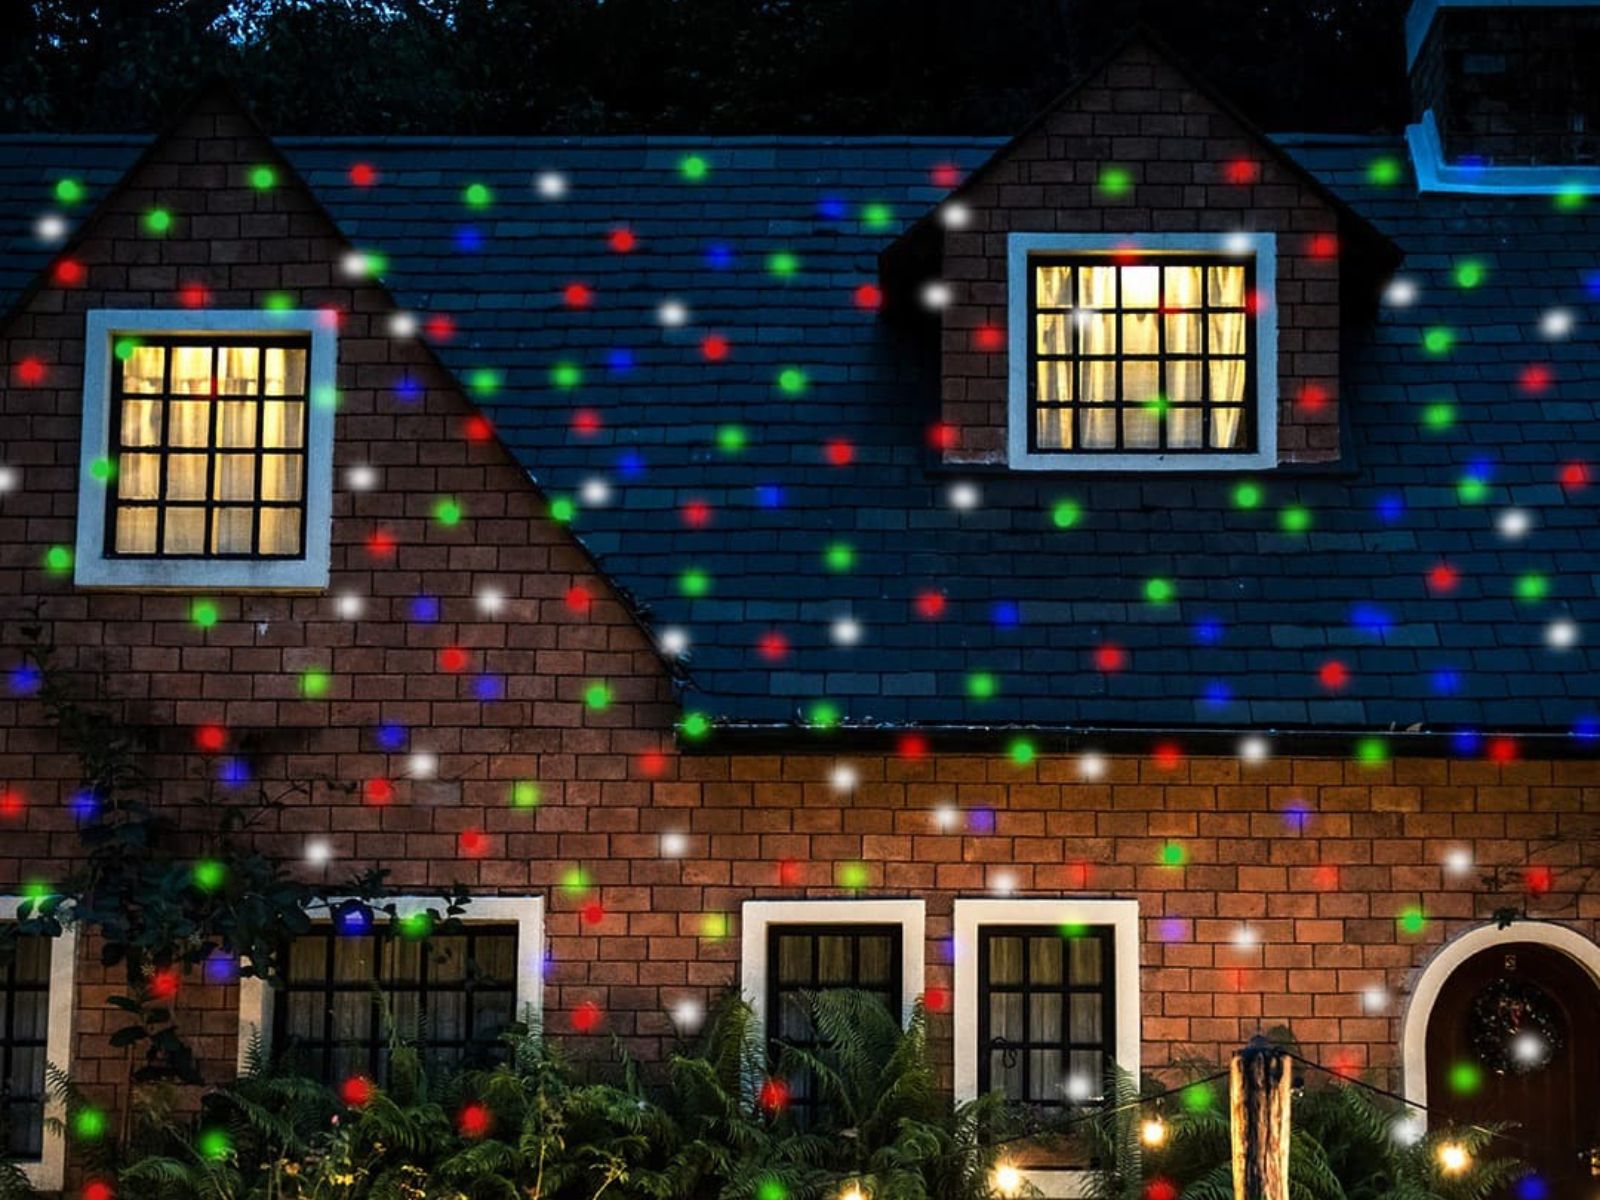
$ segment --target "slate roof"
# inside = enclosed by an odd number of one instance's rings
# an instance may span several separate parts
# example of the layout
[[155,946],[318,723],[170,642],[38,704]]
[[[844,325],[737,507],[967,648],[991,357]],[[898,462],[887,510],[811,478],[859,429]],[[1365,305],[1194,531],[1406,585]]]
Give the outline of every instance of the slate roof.
[[[1048,477],[946,472],[925,445],[938,390],[926,355],[854,297],[883,248],[945,193],[930,173],[940,163],[971,171],[1000,143],[990,139],[280,140],[280,146],[355,244],[387,254],[386,283],[406,307],[453,317],[459,333],[438,347],[548,494],[579,499],[573,528],[658,628],[680,627],[691,639],[685,707],[730,723],[788,723],[825,701],[848,723],[1165,728],[1546,729],[1592,735],[1600,704],[1600,532],[1596,525],[1600,461],[1600,202],[1562,211],[1549,200],[1416,196],[1408,176],[1386,186],[1368,181],[1373,161],[1405,156],[1399,141],[1285,136],[1277,143],[1401,247],[1415,303],[1383,306],[1371,328],[1353,331],[1345,365],[1346,463],[1259,473],[1260,505],[1240,507],[1236,477]],[[30,231],[64,173],[90,183],[90,203],[137,155],[136,140],[0,138],[0,295],[10,298],[48,258]],[[1571,336],[1545,337],[1539,324],[1549,309],[1571,310]],[[1497,528],[1508,507],[1526,510],[1532,528],[1518,539]],[[966,511],[949,502],[954,482],[976,483],[982,503]],[[549,170],[565,175],[565,197],[545,199],[532,181]],[[830,631],[846,615],[861,623],[857,645],[836,645]],[[1576,622],[1577,644],[1561,650],[1546,643],[1558,621]],[[488,184],[494,203],[478,211],[462,200],[469,182]],[[1095,651],[1110,644],[1126,653],[1122,670],[1098,670]],[[672,298],[688,307],[682,327],[662,325],[658,306]],[[576,281],[593,289],[590,307],[568,308],[562,289]],[[347,172],[359,160],[379,169],[375,187],[352,186]],[[638,238],[631,253],[613,251],[607,234],[625,224]],[[804,393],[788,394],[776,380],[789,367],[805,372]],[[1425,331],[1445,329],[1455,339],[1444,354],[1425,349]],[[1455,276],[1465,259],[1482,265],[1483,282],[1467,288]],[[919,595],[945,596],[938,620],[918,615]],[[747,437],[741,450],[720,447],[718,432],[737,425]],[[854,460],[833,466],[824,446],[847,439]],[[1310,514],[1304,533],[1279,527],[1294,505]],[[1082,508],[1070,529],[1052,516],[1064,498]],[[706,335],[727,338],[726,360],[707,361]],[[828,548],[851,547],[849,570],[829,569]],[[1170,603],[1147,599],[1150,579],[1173,583]],[[799,257],[792,278],[770,270],[778,252]],[[699,183],[679,169],[691,153],[709,166]],[[685,595],[685,572],[704,571],[705,595]],[[584,503],[583,487],[602,479],[608,503]],[[577,387],[555,382],[558,363],[580,368]],[[1341,688],[1323,679],[1330,660],[1349,673]]]

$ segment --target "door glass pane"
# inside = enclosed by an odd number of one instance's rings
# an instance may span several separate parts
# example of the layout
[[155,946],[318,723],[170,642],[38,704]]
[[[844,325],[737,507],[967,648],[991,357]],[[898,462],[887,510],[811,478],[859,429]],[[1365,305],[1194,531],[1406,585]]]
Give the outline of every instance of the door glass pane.
[[817,938],[817,979],[821,986],[844,986],[852,982],[853,958],[852,952],[855,939],[847,936],[824,935]]
[[1058,1049],[1029,1051],[1029,1100],[1045,1101],[1060,1100],[1064,1091],[1064,1081],[1062,1077],[1062,1052]]
[[894,950],[891,938],[880,936],[864,936],[859,939],[859,971],[856,982],[863,987],[886,984],[892,978],[894,967]]
[[1062,1033],[1063,997],[1059,991],[1035,991],[1030,991],[1028,998],[1029,1040],[1035,1042],[1059,1042]]
[[1025,1030],[1023,1022],[1023,996],[1019,993],[992,993],[989,998],[990,1020],[989,1032],[991,1040],[1000,1039],[1014,1043],[1020,1043],[1024,1040]]

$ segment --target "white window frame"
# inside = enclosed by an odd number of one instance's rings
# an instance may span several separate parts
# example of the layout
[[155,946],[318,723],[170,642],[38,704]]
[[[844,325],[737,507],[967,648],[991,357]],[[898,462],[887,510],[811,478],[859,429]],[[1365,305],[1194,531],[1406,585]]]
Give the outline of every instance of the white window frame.
[[[515,993],[515,1012],[518,1019],[527,1018],[531,1029],[540,1029],[543,1010],[542,987],[547,950],[544,929],[544,898],[538,895],[473,897],[458,919],[462,925],[516,924],[518,964]],[[274,985],[258,977],[240,977],[238,993],[239,1030],[236,1060],[240,1074],[247,1069],[250,1044],[258,1034],[263,1048],[270,1053],[273,1041]],[[402,920],[415,913],[443,909],[443,899],[438,896],[411,895],[386,897],[366,902],[376,911],[394,905],[396,919]],[[330,919],[318,919],[316,926],[331,925],[331,913],[350,898],[328,900]],[[379,920],[388,920],[386,914],[378,913]]]
[[[1008,464],[1011,469],[1068,472],[1186,472],[1259,471],[1277,466],[1278,378],[1275,233],[1239,233],[1219,234],[1069,234],[1013,233],[1007,235],[1008,355]],[[1105,253],[1108,257],[1118,252],[1135,252],[1157,257],[1169,254],[1177,260],[1185,253],[1221,254],[1255,261],[1256,291],[1261,301],[1255,316],[1255,395],[1246,399],[1254,413],[1257,447],[1252,453],[1132,453],[1081,451],[1028,451],[1029,340],[1034,334],[1029,304],[1029,259],[1054,253]]]
[[[953,1097],[958,1104],[978,1097],[979,930],[986,926],[1036,926],[1055,929],[1066,923],[1112,927],[1113,979],[1116,1017],[1115,1056],[1117,1064],[1137,1081],[1140,1073],[1141,1027],[1139,919],[1138,901],[1132,899],[1072,898],[955,899],[953,912],[955,980],[953,1003],[954,1045]],[[1088,1194],[1089,1172],[1081,1169],[1032,1169],[1023,1170],[1024,1177],[1046,1197],[1081,1197]]]
[[[145,310],[99,309],[86,313],[82,421],[74,582],[78,587],[199,590],[320,591],[329,586],[337,337],[333,314],[315,310]],[[111,415],[112,349],[117,337],[260,335],[266,333],[306,334],[311,338],[305,470],[305,537],[301,558],[242,560],[149,557],[122,558],[106,555],[107,485],[91,476],[91,464],[111,453]]]
[[[67,924],[59,936],[52,939],[48,993],[49,1010],[46,1037],[45,1063],[67,1074],[71,1072],[77,1002],[76,989],[77,929]],[[66,1149],[65,1136],[51,1128],[51,1121],[64,1123],[67,1117],[66,1107],[59,1099],[49,1095],[48,1074],[45,1081],[44,1126],[40,1159],[17,1162],[32,1189],[45,1192],[60,1191],[64,1185]],[[30,901],[23,896],[0,896],[0,919],[10,922],[20,919],[20,909]]]
[[769,1015],[767,1009],[768,929],[774,925],[898,925],[901,929],[902,1026],[908,1023],[925,985],[925,902],[920,899],[799,899],[770,901],[745,900],[741,913],[741,990],[753,1010],[757,1042],[765,1048]]

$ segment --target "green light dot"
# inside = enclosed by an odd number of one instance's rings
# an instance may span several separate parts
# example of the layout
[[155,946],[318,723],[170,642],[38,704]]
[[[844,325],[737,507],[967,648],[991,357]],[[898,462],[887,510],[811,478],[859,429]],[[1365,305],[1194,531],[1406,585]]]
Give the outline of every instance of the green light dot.
[[1179,867],[1186,864],[1188,855],[1185,848],[1180,842],[1168,841],[1161,846],[1159,857],[1161,865],[1169,867]]
[[215,1162],[227,1159],[232,1153],[231,1139],[225,1130],[217,1129],[201,1131],[196,1142],[196,1147],[203,1158]]
[[703,597],[709,592],[711,585],[711,578],[703,569],[692,567],[684,570],[679,577],[679,590],[683,595],[693,598]]
[[375,251],[364,251],[362,255],[362,266],[365,274],[372,277],[382,276],[387,270],[389,260],[386,254]]
[[1387,745],[1383,739],[1374,737],[1360,739],[1356,744],[1355,751],[1357,761],[1364,766],[1379,766],[1385,764],[1389,758]]
[[840,715],[836,706],[826,701],[818,701],[808,709],[806,719],[808,725],[819,730],[828,730],[837,726],[840,721]]
[[1482,1069],[1478,1064],[1470,1061],[1460,1061],[1451,1065],[1448,1074],[1448,1079],[1451,1090],[1459,1095],[1472,1095],[1480,1090],[1483,1080]]
[[551,500],[549,512],[552,519],[563,524],[570,523],[576,515],[576,504],[568,497],[558,497]]
[[44,558],[44,565],[47,571],[53,574],[62,574],[72,569],[74,559],[72,550],[65,546],[57,545],[49,548],[46,552]]
[[1402,175],[1402,167],[1399,159],[1391,156],[1385,156],[1373,160],[1368,164],[1367,173],[1368,182],[1377,186],[1392,186],[1400,182]]
[[1397,918],[1398,926],[1403,933],[1414,935],[1422,933],[1426,926],[1426,918],[1421,908],[1417,907],[1408,907],[1401,912]]
[[455,526],[459,523],[463,516],[462,508],[459,502],[452,498],[440,498],[434,505],[434,516],[439,523],[447,527]]
[[1487,274],[1487,269],[1481,260],[1473,259],[1466,259],[1456,263],[1453,270],[1453,276],[1457,286],[1466,289],[1476,288],[1484,282]]
[[91,477],[104,484],[114,479],[117,473],[116,463],[110,457],[102,456],[97,458],[91,463],[90,470]]
[[197,626],[208,629],[216,625],[219,618],[219,611],[215,602],[205,599],[195,600],[191,607],[191,617]]
[[1032,742],[1026,739],[1019,738],[1012,741],[1008,748],[1008,755],[1013,763],[1017,765],[1028,765],[1035,761],[1036,751]]
[[148,211],[144,216],[143,221],[145,229],[150,233],[156,235],[163,235],[170,231],[173,220],[171,211],[161,208],[157,208]]
[[789,1192],[780,1180],[770,1177],[765,1177],[759,1182],[755,1200],[789,1200]]
[[1261,504],[1263,497],[1263,492],[1260,486],[1254,482],[1247,481],[1239,484],[1235,487],[1233,494],[1233,501],[1236,507],[1245,510],[1255,509]]
[[849,571],[853,567],[855,559],[855,552],[852,546],[847,543],[837,542],[829,545],[824,552],[824,562],[828,570],[838,573]]
[[540,801],[540,787],[536,782],[528,780],[521,780],[513,782],[510,798],[512,806],[518,808],[536,808]]
[[192,872],[193,884],[202,892],[214,892],[224,885],[228,871],[224,864],[215,860],[201,860],[194,865]]
[[769,255],[766,261],[768,272],[778,278],[786,279],[791,278],[798,273],[800,265],[799,258],[791,251],[778,251]]
[[475,182],[468,185],[463,192],[463,201],[469,207],[476,209],[482,209],[487,207],[493,202],[493,195],[491,189],[486,185],[480,182]]
[[1297,505],[1286,506],[1281,512],[1279,521],[1280,527],[1284,532],[1296,534],[1305,532],[1312,524],[1310,511],[1303,506]]
[[722,452],[728,454],[736,454],[742,451],[747,445],[747,434],[743,426],[733,425],[727,425],[719,428],[717,434],[717,445]]
[[690,740],[700,740],[704,738],[710,733],[711,725],[709,717],[702,713],[690,713],[685,715],[680,724],[680,729],[684,737]]
[[1085,923],[1077,921],[1064,921],[1058,925],[1058,932],[1061,937],[1068,939],[1076,939],[1086,936],[1088,932],[1088,927]]
[[1079,521],[1081,517],[1081,507],[1076,501],[1064,499],[1056,502],[1052,509],[1052,522],[1058,529],[1068,529],[1074,527]]
[[1582,184],[1570,183],[1561,187],[1554,196],[1553,200],[1554,206],[1558,211],[1576,211],[1581,209],[1585,206],[1588,194],[1587,190]]
[[864,206],[862,212],[862,223],[866,229],[877,232],[888,229],[892,223],[894,215],[892,207],[887,204],[875,201]]
[[690,154],[683,157],[679,163],[680,174],[688,182],[702,182],[709,174],[709,163],[704,157],[698,154]]
[[1433,355],[1439,356],[1449,353],[1456,341],[1456,336],[1453,330],[1442,326],[1434,326],[1424,331],[1422,343],[1426,352]]
[[272,189],[276,185],[277,177],[275,169],[269,165],[262,164],[254,166],[250,171],[249,176],[250,185],[257,190],[264,191]]
[[967,693],[972,699],[984,700],[992,698],[998,692],[998,684],[995,676],[988,672],[977,672],[969,675],[967,679]]
[[1170,603],[1175,595],[1175,588],[1171,581],[1161,578],[1152,578],[1145,583],[1144,592],[1146,600],[1152,604],[1163,605]]
[[1455,422],[1455,409],[1453,405],[1445,402],[1437,402],[1426,406],[1423,412],[1423,424],[1426,429],[1437,432],[1451,429]]
[[427,911],[416,911],[401,917],[398,922],[401,935],[407,938],[419,940],[425,938],[433,931],[433,920]]
[[589,685],[585,691],[585,704],[589,709],[599,711],[607,709],[611,702],[611,690],[605,682],[594,682]]
[[549,376],[551,384],[559,389],[568,390],[578,387],[582,381],[582,370],[574,362],[557,362],[550,370]]
[[710,912],[702,914],[700,922],[700,936],[705,939],[714,941],[723,939],[728,935],[730,924],[727,914],[718,912]]
[[290,294],[283,292],[272,292],[265,296],[262,303],[263,308],[270,312],[286,312],[292,310],[294,306],[294,299]]
[[1487,497],[1488,485],[1484,479],[1476,475],[1468,475],[1461,478],[1457,484],[1457,496],[1461,503],[1474,505],[1483,503]]
[[138,339],[129,337],[117,338],[114,344],[114,354],[120,361],[128,361],[140,344]]
[[1105,196],[1111,198],[1119,198],[1130,194],[1133,185],[1132,174],[1127,168],[1119,166],[1105,166],[1100,171],[1098,181],[1099,191]]
[[492,396],[498,391],[501,385],[501,376],[497,371],[487,368],[476,368],[468,374],[468,387],[473,394],[481,397]]
[[327,694],[331,683],[331,678],[327,672],[319,669],[309,669],[302,673],[300,681],[301,693],[307,698],[319,698]]
[[865,864],[857,862],[839,864],[837,871],[838,881],[840,886],[846,889],[856,891],[865,889],[869,884],[869,874]]
[[108,1127],[108,1121],[105,1113],[97,1108],[85,1107],[78,1110],[74,1116],[72,1122],[74,1132],[77,1137],[84,1140],[96,1140],[104,1135]]
[[1205,1112],[1211,1109],[1213,1102],[1211,1090],[1205,1083],[1195,1083],[1184,1088],[1180,1094],[1181,1101],[1186,1110],[1193,1112]]
[[777,379],[778,387],[784,394],[797,395],[804,393],[807,386],[807,378],[805,372],[797,367],[786,367],[780,371]]
[[1515,585],[1516,596],[1520,601],[1535,602],[1545,599],[1549,590],[1549,582],[1547,577],[1538,573],[1527,573],[1518,578]]
[[73,178],[62,178],[55,184],[54,193],[56,200],[60,203],[68,205],[74,205],[80,202],[84,198],[85,190],[81,182]]

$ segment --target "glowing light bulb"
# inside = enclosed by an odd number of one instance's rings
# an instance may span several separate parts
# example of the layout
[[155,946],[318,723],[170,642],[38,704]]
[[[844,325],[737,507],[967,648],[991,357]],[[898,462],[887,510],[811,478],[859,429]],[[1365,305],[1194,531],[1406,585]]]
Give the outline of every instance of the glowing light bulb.
[[498,613],[504,608],[505,596],[499,589],[491,587],[485,587],[478,592],[475,598],[478,609],[486,615],[493,615]]
[[376,469],[368,465],[357,465],[348,469],[346,473],[347,486],[353,491],[367,491],[373,489],[378,483],[378,474]]
[[1575,622],[1569,619],[1562,618],[1548,623],[1545,632],[1546,645],[1555,650],[1568,650],[1579,641],[1579,628]]
[[947,492],[948,501],[951,507],[959,511],[969,511],[977,508],[981,500],[981,492],[975,484],[963,481],[951,484]]
[[1519,1063],[1530,1066],[1543,1063],[1550,1053],[1548,1043],[1535,1032],[1531,1030],[1523,1030],[1513,1038],[1510,1047],[1513,1058]]
[[1532,524],[1531,515],[1525,510],[1518,508],[1505,509],[1497,518],[1496,525],[1499,534],[1508,539],[1519,539],[1528,533]]
[[421,779],[431,778],[436,774],[438,766],[438,759],[434,753],[426,751],[419,751],[409,756],[408,763],[408,771],[412,778]]
[[1107,764],[1105,758],[1100,754],[1093,752],[1087,752],[1079,757],[1078,766],[1080,777],[1086,780],[1093,781],[1101,778],[1106,774]]
[[950,202],[943,206],[940,211],[941,220],[945,227],[951,229],[965,229],[970,222],[972,212],[965,204],[958,202]]
[[659,642],[660,647],[663,653],[674,658],[681,657],[689,650],[690,640],[686,631],[676,627],[669,627],[661,631]]
[[951,286],[943,281],[934,280],[924,284],[921,293],[921,299],[924,306],[931,310],[941,310],[949,306],[953,297]]
[[68,233],[68,224],[64,218],[54,213],[47,213],[40,216],[33,227],[37,240],[47,245],[54,245],[64,241]]
[[1444,869],[1452,875],[1460,876],[1470,873],[1473,867],[1473,859],[1469,849],[1457,847],[1447,852],[1444,858]]
[[842,616],[834,620],[830,628],[830,636],[834,644],[847,647],[857,645],[862,637],[863,629],[859,621],[851,616]]
[[398,338],[411,338],[416,336],[420,327],[418,319],[413,313],[401,310],[390,314],[387,323],[388,332],[392,336]]
[[535,189],[541,197],[550,200],[560,199],[566,195],[568,188],[568,182],[565,176],[561,173],[553,171],[539,173],[535,180]]
[[675,298],[669,298],[661,303],[657,309],[657,319],[660,324],[666,327],[673,328],[680,327],[687,323],[689,316],[689,310],[685,303]]
[[1067,1098],[1071,1101],[1079,1103],[1089,1100],[1094,1095],[1094,1085],[1088,1076],[1076,1073],[1069,1076],[1066,1082],[1065,1091]]
[[1144,1120],[1141,1124],[1140,1133],[1141,1142],[1148,1148],[1159,1148],[1167,1142],[1168,1131],[1165,1123],[1159,1116]]
[[705,1016],[704,1006],[695,998],[683,998],[676,1003],[671,1010],[671,1017],[675,1025],[681,1033],[693,1033],[702,1026]]
[[1390,282],[1383,294],[1383,299],[1386,304],[1397,307],[1404,307],[1413,304],[1418,296],[1418,288],[1414,281],[1405,277],[1398,277]]
[[357,619],[361,616],[364,609],[364,600],[360,595],[353,593],[342,593],[336,600],[335,605],[337,614],[343,619],[352,620]]
[[684,833],[676,831],[670,831],[662,834],[660,838],[660,850],[663,856],[676,858],[684,856],[688,850],[688,838]]
[[958,827],[960,820],[960,813],[956,805],[949,803],[937,805],[933,811],[934,824],[937,828],[944,831],[948,831]]
[[1571,334],[1575,324],[1575,318],[1571,310],[1563,308],[1552,308],[1542,314],[1539,323],[1539,332],[1545,338],[1554,340],[1568,338]]
[[1426,1122],[1421,1113],[1409,1113],[1395,1119],[1390,1126],[1390,1135],[1401,1146],[1412,1146],[1421,1140],[1426,1131]]
[[1018,883],[1016,875],[1009,871],[999,871],[993,877],[990,890],[994,893],[1001,896],[1008,896],[1015,892]]
[[869,1200],[868,1195],[859,1184],[852,1183],[840,1192],[838,1200]]
[[1385,989],[1377,985],[1372,985],[1362,990],[1361,1000],[1363,1011],[1371,1014],[1383,1012],[1388,1004],[1389,998]]
[[352,278],[364,277],[369,273],[370,263],[369,257],[364,253],[358,250],[352,250],[345,253],[340,261],[341,272],[346,276]]
[[0,465],[0,495],[8,494],[16,489],[20,482],[20,474],[15,468],[5,465]]
[[859,783],[859,772],[851,765],[844,762],[835,766],[829,777],[831,785],[836,792],[852,792]]
[[1266,761],[1270,755],[1270,749],[1268,741],[1264,738],[1257,736],[1251,736],[1241,740],[1238,749],[1239,756],[1242,761],[1252,764],[1258,764]]
[[1005,1200],[1011,1200],[1020,1195],[1024,1182],[1022,1172],[1015,1166],[1006,1162],[996,1164],[991,1174],[991,1185],[994,1192]]
[[1251,948],[1257,944],[1258,938],[1256,933],[1249,925],[1241,925],[1235,932],[1232,939],[1233,944],[1236,948],[1243,949]]
[[1250,235],[1240,230],[1227,235],[1224,240],[1224,248],[1227,253],[1235,255],[1241,255],[1250,253],[1252,246]]
[[608,504],[611,498],[611,489],[609,484],[605,479],[598,477],[591,477],[583,482],[580,489],[580,496],[585,507],[594,508],[602,507]]
[[334,856],[331,843],[326,838],[313,838],[306,843],[305,856],[307,863],[313,866],[323,866],[330,862]]
[[1440,1168],[1445,1174],[1454,1175],[1462,1173],[1470,1166],[1471,1158],[1466,1149],[1457,1142],[1444,1142],[1437,1148],[1436,1155]]

